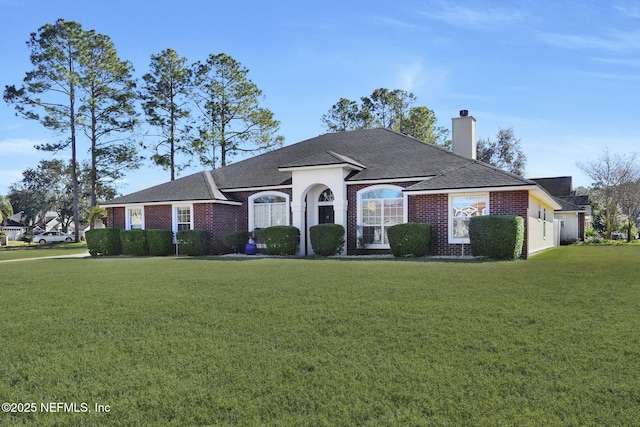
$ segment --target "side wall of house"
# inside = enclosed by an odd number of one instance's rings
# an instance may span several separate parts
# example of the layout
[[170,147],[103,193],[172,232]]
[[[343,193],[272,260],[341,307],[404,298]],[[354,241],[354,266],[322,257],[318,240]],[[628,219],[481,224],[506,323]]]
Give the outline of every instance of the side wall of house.
[[546,204],[541,200],[533,196],[529,196],[529,215],[527,235],[528,241],[528,254],[531,255],[544,250],[554,247],[556,243],[554,223],[554,208]]
[[573,243],[581,239],[580,228],[580,216],[578,212],[555,212],[555,218],[560,221],[560,242],[564,244]]

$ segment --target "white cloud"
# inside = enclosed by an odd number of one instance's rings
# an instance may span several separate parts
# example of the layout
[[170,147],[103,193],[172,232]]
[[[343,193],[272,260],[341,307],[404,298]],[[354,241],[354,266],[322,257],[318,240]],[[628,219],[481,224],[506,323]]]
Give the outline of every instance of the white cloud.
[[12,138],[10,139],[0,140],[0,152],[2,152],[4,156],[11,155],[34,156],[42,156],[42,152],[38,151],[35,147],[35,145],[43,144],[47,142],[46,140],[37,140],[21,138]]
[[439,10],[434,10],[426,11],[422,13],[426,17],[444,22],[450,25],[471,29],[480,30],[485,30],[499,28],[517,23],[523,20],[527,15],[517,10],[511,10],[496,8],[473,8],[461,6],[453,6],[449,3],[443,3]]
[[561,48],[586,50],[593,49],[614,52],[620,52],[640,50],[640,32],[627,32],[615,31],[603,36],[599,36],[584,34],[568,34],[546,33],[539,33],[538,38],[547,44]]
[[425,68],[421,60],[417,58],[392,65],[392,71],[395,79],[390,86],[410,92],[414,92],[419,90],[422,92],[432,92],[436,90],[441,90],[446,84],[449,74],[448,70],[437,68]]

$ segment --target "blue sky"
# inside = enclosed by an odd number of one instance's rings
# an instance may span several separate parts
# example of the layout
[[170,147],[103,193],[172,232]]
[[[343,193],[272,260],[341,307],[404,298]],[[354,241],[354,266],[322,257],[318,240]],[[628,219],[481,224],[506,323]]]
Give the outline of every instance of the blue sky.
[[[512,127],[527,157],[526,177],[573,176],[575,185],[590,186],[591,180],[576,166],[576,162],[596,159],[606,148],[615,154],[636,152],[640,139],[636,106],[640,93],[640,7],[636,1],[458,1],[288,1],[257,2],[244,0],[224,1],[215,0],[145,1],[0,0],[0,83],[3,90],[5,85],[19,85],[31,66],[25,41],[42,25],[63,18],[111,37],[121,58],[133,62],[136,78],[147,72],[150,56],[171,47],[191,63],[222,51],[240,62],[266,97],[263,106],[270,109],[281,123],[280,131],[287,145],[325,133],[320,118],[342,97],[357,100],[380,87],[410,91],[417,97],[416,105],[425,105],[435,112],[439,124],[450,129],[452,117],[465,108],[477,119],[477,138],[494,138],[499,129]],[[0,101],[0,195],[7,194],[9,185],[21,178],[21,172],[51,154],[33,149],[35,143],[58,141],[59,137],[35,123],[14,115],[13,107]],[[118,191],[127,193],[169,180],[169,173],[148,164],[139,171],[129,173]],[[197,165],[182,175],[203,169]]]

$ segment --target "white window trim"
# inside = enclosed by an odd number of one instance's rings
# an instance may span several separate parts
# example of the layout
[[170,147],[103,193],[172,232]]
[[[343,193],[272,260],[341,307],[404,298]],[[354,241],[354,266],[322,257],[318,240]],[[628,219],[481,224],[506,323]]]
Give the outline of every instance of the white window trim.
[[145,211],[144,206],[134,205],[127,205],[129,206],[125,206],[125,229],[127,230],[131,230],[131,222],[130,209],[141,209],[142,228],[141,229],[145,230]]
[[261,197],[268,196],[276,196],[285,198],[285,202],[286,210],[285,208],[286,219],[285,221],[288,226],[290,223],[290,196],[286,193],[275,191],[261,191],[263,192],[256,193],[252,195],[248,198],[248,230],[252,232],[255,228],[255,219],[254,200]]
[[194,228],[194,211],[193,204],[172,204],[172,229],[174,236],[174,241],[178,231],[178,227],[177,208],[190,208],[190,229],[193,230]]
[[[401,192],[403,196],[403,223],[408,222],[408,195],[403,192],[404,188],[399,186],[380,184],[367,187],[357,191],[356,195],[357,209],[357,238],[361,238],[362,234],[361,229],[362,225],[362,208],[361,195],[372,191],[383,190],[392,190]],[[368,244],[367,249],[391,249],[389,244],[382,243],[380,244]]]
[[471,192],[467,193],[457,193],[449,194],[448,201],[448,244],[470,244],[470,238],[457,238],[453,237],[454,226],[453,223],[453,199],[456,197],[467,197],[471,196],[475,197],[482,196],[486,197],[487,204],[486,211],[486,215],[490,215],[490,193],[486,192]]

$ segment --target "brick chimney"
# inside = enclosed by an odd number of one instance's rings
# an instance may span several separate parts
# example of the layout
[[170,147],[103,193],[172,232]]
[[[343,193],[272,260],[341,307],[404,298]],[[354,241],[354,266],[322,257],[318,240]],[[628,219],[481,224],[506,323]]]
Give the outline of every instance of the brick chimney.
[[460,110],[460,117],[452,118],[452,151],[458,154],[469,158],[476,159],[477,148],[476,137],[476,121],[473,116],[469,116],[467,110]]

